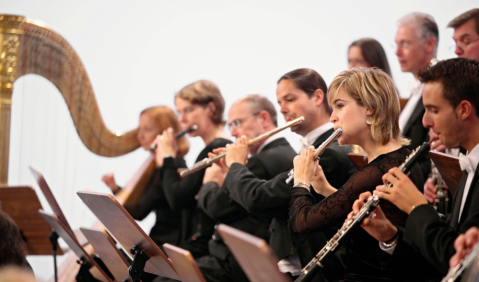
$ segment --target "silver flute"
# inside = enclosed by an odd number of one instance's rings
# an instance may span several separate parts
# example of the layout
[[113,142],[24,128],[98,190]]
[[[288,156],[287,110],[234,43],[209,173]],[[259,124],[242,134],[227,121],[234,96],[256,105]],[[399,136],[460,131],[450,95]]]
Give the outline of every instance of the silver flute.
[[[319,146],[313,153],[314,156],[317,156],[317,160],[319,160],[320,159],[320,155],[324,153],[325,149],[333,142],[335,138],[339,136],[340,132],[341,134],[343,130],[342,128],[338,128],[338,129],[334,131],[332,135]],[[286,184],[290,184],[293,179],[294,179],[294,168],[288,173],[288,177],[286,180]]]
[[455,281],[461,276],[465,269],[473,263],[479,254],[479,244],[476,244],[471,252],[466,255],[458,264],[458,265],[453,268],[450,268],[447,274],[441,281],[442,282],[451,282]]
[[[335,249],[343,243],[357,228],[363,221],[379,204],[379,197],[376,195],[371,195],[356,215],[349,221],[345,222],[341,228],[338,231],[325,245],[317,254],[307,266],[302,269],[302,274],[294,282],[304,282],[309,281],[318,273],[320,269],[324,268],[324,265],[329,258],[334,254]],[[416,162],[429,151],[431,142],[426,142],[413,151],[399,167],[401,171],[407,174]],[[392,188],[392,184],[388,182],[384,185]]]
[[[197,125],[194,125],[189,128],[185,130],[175,133],[174,138],[177,139],[185,135],[186,134],[196,130],[198,128]],[[151,144],[150,146],[150,150],[154,150],[156,149],[158,145],[156,144]]]

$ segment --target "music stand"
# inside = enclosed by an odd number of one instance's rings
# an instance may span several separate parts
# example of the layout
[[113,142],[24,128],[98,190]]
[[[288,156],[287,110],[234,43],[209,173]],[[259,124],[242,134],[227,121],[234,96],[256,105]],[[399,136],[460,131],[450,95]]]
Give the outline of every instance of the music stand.
[[[78,274],[84,277],[90,272],[97,279],[104,281],[112,281],[108,275],[92,257],[91,257],[71,234],[63,223],[56,215],[47,213],[40,209],[39,213],[44,219],[53,229],[67,244],[74,253],[80,258],[81,262],[80,270]],[[94,271],[90,270],[91,267],[94,268],[100,272],[101,276],[100,276]]]
[[80,229],[82,233],[83,233],[107,267],[117,281],[124,281],[124,279],[128,277],[128,268],[130,265],[126,259],[116,247],[115,244],[111,238],[103,233],[102,230],[91,228],[81,227]]
[[436,166],[447,186],[452,195],[454,195],[463,173],[460,167],[458,158],[444,153],[434,151],[430,151],[429,154],[432,160]]
[[[131,253],[135,253],[135,258],[131,267],[141,272],[142,271],[178,280],[182,280],[175,271],[173,265],[166,256],[153,241],[141,228],[126,210],[118,202],[112,195],[101,193],[81,191],[76,193],[101,222],[118,243],[122,245],[125,250],[130,250]],[[136,267],[140,264],[144,264],[144,269],[140,269]]]
[[367,156],[363,153],[348,153],[348,156],[352,162],[358,170],[360,169],[367,164]]
[[[29,186],[8,186],[0,185],[0,201],[1,209],[6,213],[10,215],[17,225],[24,237],[27,255],[52,255],[52,245],[48,238],[52,231],[52,229],[39,214],[38,211],[43,208],[34,189]],[[63,255],[65,251],[57,246],[58,255]]]
[[180,277],[183,282],[206,282],[206,281],[190,252],[181,248],[172,245],[167,243],[166,242],[163,246],[170,259],[174,263],[175,268],[178,272]]
[[287,282],[291,282],[291,279],[285,274],[280,271],[277,264],[278,260],[271,250],[266,241],[247,233],[223,224],[220,224],[217,229],[220,235],[231,251],[249,279],[253,282],[265,282],[270,281]]

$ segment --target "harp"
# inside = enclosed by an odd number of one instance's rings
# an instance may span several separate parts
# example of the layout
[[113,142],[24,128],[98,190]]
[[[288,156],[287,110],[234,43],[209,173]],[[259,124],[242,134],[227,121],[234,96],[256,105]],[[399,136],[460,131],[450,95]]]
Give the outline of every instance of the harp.
[[59,90],[65,101],[70,113],[77,132],[84,145],[93,153],[101,156],[112,157],[124,155],[138,148],[139,144],[136,138],[138,128],[125,133],[116,133],[108,129],[102,119],[89,78],[79,57],[69,43],[62,37],[52,30],[34,22],[28,21],[22,16],[0,14],[0,166],[0,184],[8,184],[9,151],[11,114],[13,83],[19,78],[27,74],[37,74],[47,79]]

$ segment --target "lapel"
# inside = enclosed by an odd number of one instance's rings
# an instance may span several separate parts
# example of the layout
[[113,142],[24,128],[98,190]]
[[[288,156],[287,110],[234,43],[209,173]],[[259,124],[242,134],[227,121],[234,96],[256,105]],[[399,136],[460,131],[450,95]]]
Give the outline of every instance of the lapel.
[[280,146],[285,146],[289,145],[288,141],[283,137],[281,137],[271,142],[264,147],[263,148],[261,151],[262,152],[266,151],[266,150]]
[[464,202],[464,207],[462,212],[461,217],[458,223],[458,227],[461,226],[464,221],[468,216],[469,208],[471,204],[472,198],[473,193],[476,188],[475,186],[477,185],[479,177],[479,170],[476,169],[470,188],[466,197],[467,197],[465,203]]
[[422,99],[422,95],[418,102],[406,124],[403,131],[403,135],[407,135],[408,131],[410,130],[412,125],[418,118],[422,119],[422,115],[423,115],[425,110],[423,104]]
[[455,229],[457,229],[458,225],[458,221],[460,209],[461,204],[464,190],[466,181],[467,179],[467,175],[468,175],[466,171],[464,171],[461,180],[458,185],[456,192],[454,196],[453,208],[450,220],[451,220],[450,225]]
[[313,145],[316,149],[317,148],[333,134],[334,130],[333,128],[329,130],[320,135],[314,142]]

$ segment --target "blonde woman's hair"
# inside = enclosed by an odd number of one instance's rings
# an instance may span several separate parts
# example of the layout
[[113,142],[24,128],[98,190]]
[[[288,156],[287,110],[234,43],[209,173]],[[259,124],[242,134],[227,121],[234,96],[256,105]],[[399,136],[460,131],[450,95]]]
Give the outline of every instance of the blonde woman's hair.
[[205,80],[199,80],[188,85],[184,87],[178,92],[175,95],[175,99],[180,98],[188,101],[193,104],[198,104],[203,106],[207,106],[209,102],[213,102],[216,108],[210,117],[214,124],[220,125],[224,125],[223,114],[225,106],[225,102],[217,85],[211,81]]
[[[167,128],[172,127],[174,132],[178,132],[182,130],[182,129],[174,112],[172,109],[166,106],[153,106],[155,107],[150,107],[143,110],[140,114],[140,116],[144,114],[148,115],[152,119],[154,120],[157,127],[160,133],[167,129]],[[178,157],[183,157],[189,150],[189,143],[184,135],[177,140],[178,148]]]
[[411,141],[401,136],[399,126],[399,117],[400,109],[399,98],[392,80],[390,76],[383,71],[377,68],[355,68],[350,70],[344,71],[335,77],[328,90],[329,93],[328,100],[329,105],[332,106],[335,99],[340,91],[344,91],[350,95],[358,104],[363,106],[372,111],[371,135],[374,142],[384,145],[390,142],[396,143],[400,145],[408,145]]

